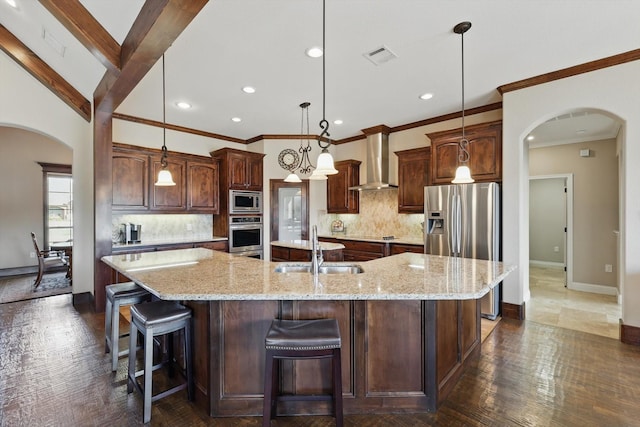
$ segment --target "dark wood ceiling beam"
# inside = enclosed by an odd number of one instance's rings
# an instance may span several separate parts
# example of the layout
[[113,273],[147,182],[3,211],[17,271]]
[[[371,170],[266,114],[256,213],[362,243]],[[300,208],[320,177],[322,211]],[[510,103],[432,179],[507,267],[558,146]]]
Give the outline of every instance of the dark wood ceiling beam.
[[0,48],[30,74],[56,95],[87,121],[91,121],[91,103],[78,91],[17,38],[5,27],[0,24]]
[[187,26],[209,0],[147,0],[143,6],[121,48],[121,73],[116,73],[108,70],[94,93],[94,101],[96,109],[113,112],[135,87]]
[[78,41],[90,51],[94,57],[98,59],[107,69],[115,71],[120,69],[120,56],[121,50],[120,46],[116,41],[106,30],[89,12],[78,0],[39,0],[42,5],[70,32],[75,36]]

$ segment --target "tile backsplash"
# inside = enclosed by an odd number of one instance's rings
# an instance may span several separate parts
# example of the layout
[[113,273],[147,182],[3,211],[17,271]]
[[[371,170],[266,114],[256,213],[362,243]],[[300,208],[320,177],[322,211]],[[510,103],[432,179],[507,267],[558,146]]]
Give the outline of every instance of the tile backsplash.
[[344,222],[346,236],[368,236],[377,237],[393,235],[397,238],[417,238],[422,239],[424,214],[399,214],[397,210],[398,202],[398,189],[390,189],[374,191],[360,191],[360,214],[323,214],[318,216],[318,225],[319,233],[326,234],[331,234],[331,222],[338,219]]
[[120,231],[124,223],[142,224],[142,228],[141,237],[143,242],[151,243],[155,241],[182,240],[187,241],[201,239],[210,239],[213,235],[213,215],[209,214],[139,214],[137,215],[131,214],[116,215],[115,213],[112,217],[112,234],[114,242],[118,241]]

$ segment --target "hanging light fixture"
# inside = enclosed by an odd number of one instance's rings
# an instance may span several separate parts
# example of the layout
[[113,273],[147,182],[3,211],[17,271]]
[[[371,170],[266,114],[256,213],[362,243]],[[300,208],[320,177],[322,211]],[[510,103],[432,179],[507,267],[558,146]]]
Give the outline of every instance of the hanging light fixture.
[[155,186],[174,186],[177,184],[173,181],[171,173],[167,168],[168,165],[167,160],[166,133],[166,124],[165,81],[165,64],[164,53],[162,59],[162,84],[163,82],[162,91],[163,113],[163,141],[161,163],[162,168],[159,172]]
[[460,164],[456,170],[455,176],[451,183],[457,184],[472,183],[475,181],[471,176],[470,170],[468,166],[468,162],[470,158],[470,154],[468,150],[469,142],[466,138],[464,125],[465,115],[464,69],[464,35],[472,26],[471,22],[466,21],[458,24],[453,29],[455,33],[461,35],[462,47],[462,96],[462,137],[459,143],[459,150],[458,159]]
[[[309,130],[309,113],[308,108],[311,104],[308,102],[304,102],[299,105],[302,108],[300,142],[300,147],[298,151],[301,155],[300,162],[290,165],[290,174],[285,178],[284,182],[292,182],[296,183],[301,181],[300,177],[295,173],[295,169],[299,169],[299,173],[308,174],[314,167],[310,160],[309,154],[311,150]],[[305,113],[306,111],[306,134],[304,133]],[[306,141],[306,146],[303,140],[304,138]]]
[[[317,160],[317,167],[309,179],[326,179],[326,175],[331,175],[339,173],[335,168],[333,158],[327,149],[331,144],[329,129],[329,124],[326,118],[326,109],[325,60],[326,56],[325,41],[325,20],[325,0],[323,0],[323,18],[322,25],[323,29],[322,36],[322,48],[323,52],[322,59],[322,74],[323,115],[319,125],[322,130],[318,143],[322,151]],[[326,144],[323,144],[323,139],[326,139]]]

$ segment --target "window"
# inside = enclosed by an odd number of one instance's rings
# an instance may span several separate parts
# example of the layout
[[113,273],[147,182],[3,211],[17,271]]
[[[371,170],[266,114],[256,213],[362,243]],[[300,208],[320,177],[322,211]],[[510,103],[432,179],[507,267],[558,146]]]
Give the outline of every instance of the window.
[[46,249],[53,243],[73,241],[73,215],[72,210],[73,204],[72,195],[73,181],[71,173],[71,166],[54,164],[40,163],[43,170],[44,223],[44,235],[43,244]]

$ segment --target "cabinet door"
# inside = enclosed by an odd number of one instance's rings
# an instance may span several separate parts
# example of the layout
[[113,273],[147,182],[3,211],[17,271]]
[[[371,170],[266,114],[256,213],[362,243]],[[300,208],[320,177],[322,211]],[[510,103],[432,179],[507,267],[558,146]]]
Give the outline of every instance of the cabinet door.
[[[168,164],[167,168],[171,173],[176,186],[156,186],[152,184],[152,203],[151,208],[154,210],[163,210],[174,211],[186,209],[186,161],[173,160],[167,159]],[[159,171],[163,168],[159,157],[154,159],[153,164],[153,172],[152,179],[155,181]]]
[[247,168],[247,159],[245,155],[236,153],[229,153],[228,158],[228,169],[229,189],[247,189],[247,184],[248,173]]
[[263,189],[263,160],[262,155],[256,157],[252,156],[247,158],[247,168],[248,172],[247,187],[249,190],[253,190],[260,191]]
[[359,185],[359,167],[362,162],[355,160],[347,160],[343,161],[335,162],[335,167],[338,171],[338,174],[328,176],[327,183],[327,213],[359,213],[359,196],[358,191],[347,189],[350,187]]
[[424,186],[430,185],[430,171],[431,147],[423,147],[416,149],[401,151],[395,153],[398,157],[398,213],[424,213]]
[[115,210],[136,210],[141,209],[145,210],[149,208],[148,193],[149,157],[146,155],[126,153],[114,152],[112,159],[112,208]]
[[188,183],[187,188],[188,209],[194,211],[204,211],[216,214],[219,212],[218,168],[217,163],[201,163],[187,162]]
[[[502,122],[498,121],[471,126],[464,129],[469,143],[469,151],[470,157],[468,166],[475,181],[481,182],[485,181],[501,181],[502,173],[501,167],[502,163]],[[450,131],[440,132],[426,135],[431,139],[432,152],[431,167],[432,175],[431,184],[449,184],[455,175],[455,171],[458,165],[458,146],[462,134],[460,128]]]

